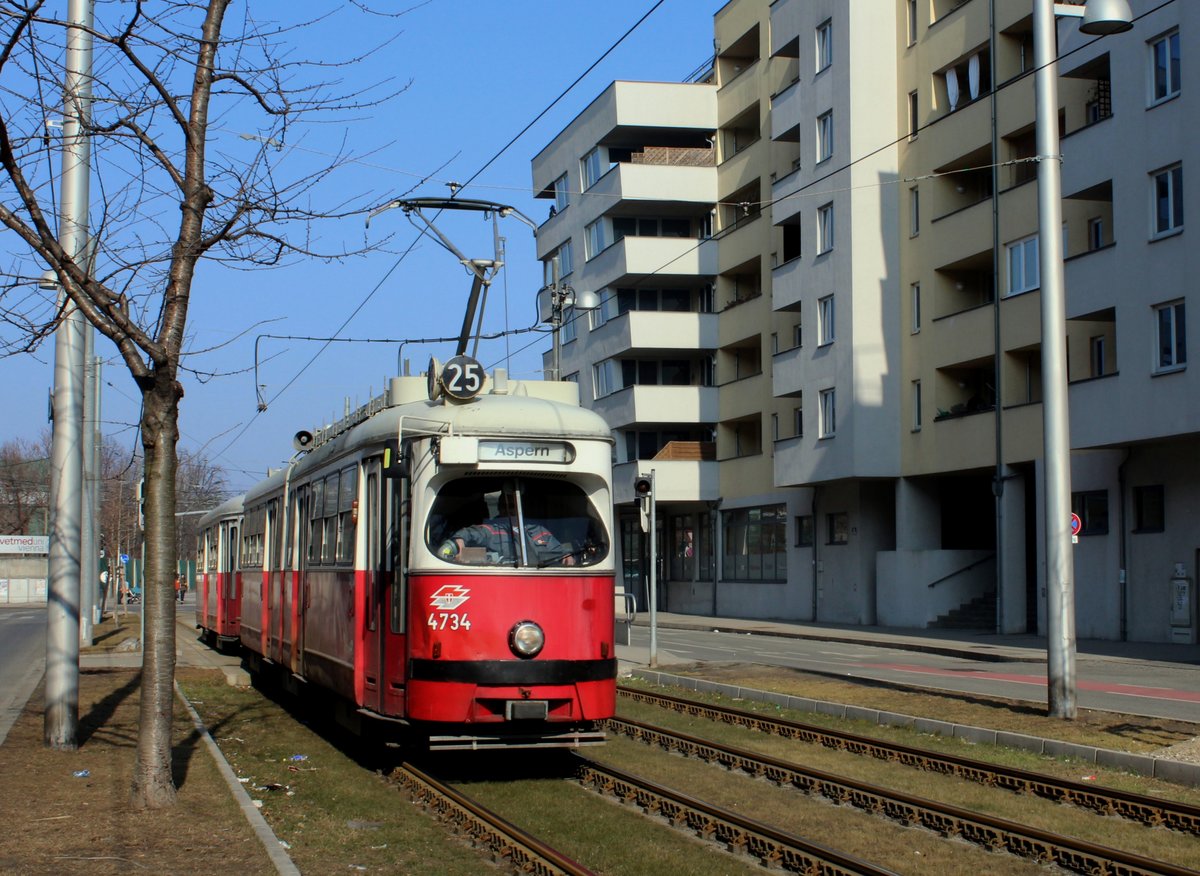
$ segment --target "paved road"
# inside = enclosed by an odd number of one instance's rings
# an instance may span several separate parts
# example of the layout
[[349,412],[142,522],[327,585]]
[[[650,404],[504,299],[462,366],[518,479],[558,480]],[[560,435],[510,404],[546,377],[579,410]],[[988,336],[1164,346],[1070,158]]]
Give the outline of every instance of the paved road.
[[[1044,660],[1009,662],[983,661],[864,643],[845,643],[796,638],[667,628],[657,631],[659,654],[675,660],[696,661],[749,662],[795,668],[840,677],[863,678],[931,688],[1046,703],[1046,666]],[[1076,659],[1076,694],[1078,707],[1200,722],[1200,667],[1195,664],[1080,655]],[[634,627],[632,645],[646,648],[650,636],[647,627]]]
[[46,653],[46,606],[25,607],[21,606],[0,606],[0,742],[1,744],[43,675]]

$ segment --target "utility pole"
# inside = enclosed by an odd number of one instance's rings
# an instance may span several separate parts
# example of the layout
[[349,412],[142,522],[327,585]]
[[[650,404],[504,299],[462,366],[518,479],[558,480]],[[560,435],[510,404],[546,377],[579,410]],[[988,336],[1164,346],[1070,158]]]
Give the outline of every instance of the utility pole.
[[648,475],[642,474],[635,480],[634,489],[636,500],[639,505],[643,529],[648,532],[649,573],[648,578],[648,599],[650,632],[649,667],[657,667],[657,577],[656,511],[655,470],[651,469]]
[[[77,748],[80,620],[79,615],[81,562],[83,381],[85,336],[83,314],[70,305],[65,290],[60,290],[59,300],[64,312],[56,333],[51,493],[54,510],[50,534],[44,734],[45,746],[69,751]],[[70,0],[68,14],[62,160],[60,243],[67,254],[78,262],[88,251],[88,218],[90,155],[87,130],[91,92],[92,14],[91,0]]]
[[1035,129],[1038,164],[1038,240],[1040,261],[1043,410],[1043,439],[1045,471],[1044,530],[1045,534],[1047,609],[1047,680],[1049,716],[1071,720],[1077,716],[1075,659],[1076,641],[1074,570],[1072,550],[1070,472],[1071,467],[1066,348],[1065,281],[1063,258],[1061,165],[1058,100],[1057,15],[1083,18],[1079,31],[1091,35],[1109,35],[1131,29],[1132,14],[1126,0],[1089,0],[1085,6],[1036,0],[1033,5],[1033,28],[1035,75]]

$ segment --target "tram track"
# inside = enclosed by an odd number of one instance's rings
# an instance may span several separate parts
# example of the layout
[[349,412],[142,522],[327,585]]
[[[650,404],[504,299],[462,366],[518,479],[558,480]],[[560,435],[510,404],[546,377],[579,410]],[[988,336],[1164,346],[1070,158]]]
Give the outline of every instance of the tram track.
[[1123,791],[1085,784],[1025,770],[993,764],[979,760],[895,743],[800,722],[787,721],[750,712],[619,685],[619,694],[629,699],[688,715],[822,746],[826,748],[867,756],[1022,794],[1032,795],[1106,815],[1116,816],[1151,827],[1160,827],[1200,836],[1200,807]]
[[650,781],[612,766],[594,761],[577,754],[579,782],[594,791],[636,805],[649,815],[662,818],[677,829],[688,829],[701,839],[720,844],[732,852],[746,854],[758,859],[763,865],[785,871],[826,876],[849,876],[856,873],[865,876],[883,876],[895,872],[832,848],[784,831]]
[[488,850],[495,861],[506,861],[514,872],[539,876],[594,876],[593,872],[507,820],[409,763],[404,763],[391,772],[388,780],[407,791],[438,819],[469,839],[474,846]]
[[1079,873],[1121,874],[1125,876],[1185,876],[1196,871],[1084,840],[1061,836],[1052,832],[796,764],[631,719],[617,718],[609,720],[609,728],[633,739],[770,781],[784,787],[794,787],[812,796],[820,796],[838,805],[847,805],[891,819],[903,825],[923,827],[941,835],[957,838],[991,851],[1000,851]]

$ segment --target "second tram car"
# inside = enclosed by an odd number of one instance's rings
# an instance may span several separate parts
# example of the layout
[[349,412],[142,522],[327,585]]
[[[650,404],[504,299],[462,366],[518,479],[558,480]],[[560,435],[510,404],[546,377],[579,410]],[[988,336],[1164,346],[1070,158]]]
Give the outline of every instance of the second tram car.
[[370,720],[400,736],[415,735],[432,749],[589,745],[603,741],[600,722],[614,714],[616,665],[613,618],[614,569],[611,545],[611,433],[601,417],[578,406],[577,386],[569,383],[509,381],[502,370],[490,378],[468,357],[456,357],[445,372],[473,376],[464,392],[431,363],[431,378],[394,377],[386,393],[334,426],[296,438],[304,453],[243,496],[239,637],[253,671],[276,667],[295,685],[312,684],[334,693],[357,721]]
[[243,497],[229,499],[200,518],[197,550],[198,568],[196,594],[196,623],[205,633],[205,638],[218,648],[234,645],[240,640],[240,607],[242,582],[239,563],[241,547],[241,526],[243,514]]

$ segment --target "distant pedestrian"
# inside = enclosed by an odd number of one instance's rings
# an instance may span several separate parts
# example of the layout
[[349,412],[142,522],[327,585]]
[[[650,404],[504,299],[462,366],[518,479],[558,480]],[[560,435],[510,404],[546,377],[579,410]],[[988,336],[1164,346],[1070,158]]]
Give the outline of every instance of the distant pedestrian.
[[180,575],[176,575],[174,583],[176,593],[176,597],[181,604],[183,603],[185,591],[183,588],[182,580]]

